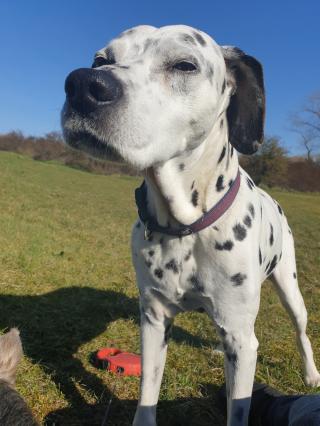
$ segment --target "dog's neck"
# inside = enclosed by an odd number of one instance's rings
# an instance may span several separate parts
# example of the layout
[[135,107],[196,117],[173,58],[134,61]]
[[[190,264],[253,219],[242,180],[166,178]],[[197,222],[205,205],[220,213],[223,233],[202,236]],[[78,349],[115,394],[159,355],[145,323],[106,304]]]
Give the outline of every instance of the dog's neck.
[[186,225],[190,224],[198,219],[219,201],[227,191],[236,177],[238,169],[238,155],[228,141],[228,131],[225,113],[213,127],[210,133],[204,142],[196,148],[170,160],[147,169],[145,175],[148,191],[147,190],[148,208],[150,212],[160,225],[165,226],[174,225],[178,223]]

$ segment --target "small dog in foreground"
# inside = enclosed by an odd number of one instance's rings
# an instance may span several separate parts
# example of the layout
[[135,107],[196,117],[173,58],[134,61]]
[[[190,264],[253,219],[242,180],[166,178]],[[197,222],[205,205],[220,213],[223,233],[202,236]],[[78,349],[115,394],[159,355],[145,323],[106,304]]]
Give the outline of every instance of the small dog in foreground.
[[18,329],[14,328],[7,333],[1,336],[0,337],[0,426],[38,426],[30,410],[24,400],[14,388],[17,368],[20,361],[23,355],[22,345]]

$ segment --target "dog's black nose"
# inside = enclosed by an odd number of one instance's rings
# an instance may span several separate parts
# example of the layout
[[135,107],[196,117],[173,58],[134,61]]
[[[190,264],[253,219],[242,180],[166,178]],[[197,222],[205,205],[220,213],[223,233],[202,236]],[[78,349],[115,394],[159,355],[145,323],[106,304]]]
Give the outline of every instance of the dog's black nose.
[[114,103],[122,97],[122,84],[114,77],[110,71],[101,70],[86,68],[80,68],[70,73],[65,82],[65,90],[67,99],[71,106],[77,111],[84,114],[90,113],[100,106]]

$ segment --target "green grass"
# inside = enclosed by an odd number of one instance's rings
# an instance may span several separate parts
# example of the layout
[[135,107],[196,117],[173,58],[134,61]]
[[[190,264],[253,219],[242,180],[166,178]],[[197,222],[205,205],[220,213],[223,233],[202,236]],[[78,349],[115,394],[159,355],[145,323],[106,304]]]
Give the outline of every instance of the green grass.
[[[0,261],[0,331],[15,325],[20,328],[26,355],[18,371],[17,388],[30,405],[38,420],[46,424],[99,426],[112,388],[117,382],[108,425],[129,425],[132,420],[138,395],[138,379],[115,376],[96,369],[89,362],[90,353],[101,347],[113,344],[129,351],[139,351],[138,302],[134,274],[130,257],[129,242],[131,225],[136,216],[133,194],[140,179],[123,176],[103,176],[86,173],[55,164],[37,162],[15,154],[0,152]],[[213,352],[218,339],[206,314],[188,313],[176,318],[161,391],[159,409],[159,425],[224,425],[224,420],[219,413],[216,390],[223,381],[223,363],[221,357]],[[266,283],[263,288],[261,306],[255,330],[260,343],[256,378],[287,392],[308,392],[302,381],[301,367],[295,346],[293,329],[270,284]],[[319,307],[320,237],[320,196],[278,191],[272,193],[285,210],[295,236],[300,284],[309,313],[309,334],[315,350],[316,359],[320,365]]]

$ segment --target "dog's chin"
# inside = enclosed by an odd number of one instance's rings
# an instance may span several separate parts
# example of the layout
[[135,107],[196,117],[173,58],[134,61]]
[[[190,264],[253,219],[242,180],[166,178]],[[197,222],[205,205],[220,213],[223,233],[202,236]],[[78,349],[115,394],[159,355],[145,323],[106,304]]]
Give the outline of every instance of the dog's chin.
[[111,160],[123,160],[119,153],[109,144],[105,143],[95,136],[88,132],[82,131],[77,132],[66,132],[65,137],[66,143],[73,148],[85,152],[91,156],[98,159]]

